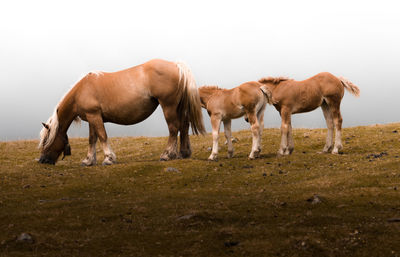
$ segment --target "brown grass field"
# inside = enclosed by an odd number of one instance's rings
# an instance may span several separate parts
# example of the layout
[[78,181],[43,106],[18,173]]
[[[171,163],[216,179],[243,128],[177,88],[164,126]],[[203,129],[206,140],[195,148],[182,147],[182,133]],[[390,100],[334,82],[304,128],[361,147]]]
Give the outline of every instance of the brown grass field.
[[[235,157],[226,159],[227,152],[222,132],[220,139],[219,162],[207,162],[212,136],[191,137],[194,156],[190,159],[162,162],[157,161],[166,143],[166,138],[111,138],[111,144],[117,155],[118,163],[112,166],[81,167],[80,163],[87,151],[87,138],[71,139],[72,155],[52,166],[38,164],[35,160],[39,155],[37,148],[38,141],[0,142],[0,256],[293,256],[400,256],[400,123],[348,128],[343,129],[343,153],[339,155],[319,154],[325,142],[326,129],[294,129],[295,150],[292,156],[276,158],[280,138],[279,129],[265,129],[263,136],[263,153],[261,158],[253,161],[246,159],[252,143],[249,129],[232,134],[240,140],[235,145]],[[24,241],[16,240],[23,232],[33,237]],[[98,163],[102,161],[103,155],[98,145]]]

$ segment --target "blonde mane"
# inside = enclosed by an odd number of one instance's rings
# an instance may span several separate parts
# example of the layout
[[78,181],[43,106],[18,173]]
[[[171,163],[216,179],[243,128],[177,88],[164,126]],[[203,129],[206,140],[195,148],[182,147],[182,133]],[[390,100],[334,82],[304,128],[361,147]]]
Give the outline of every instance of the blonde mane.
[[43,127],[40,132],[40,136],[39,149],[45,149],[50,146],[53,142],[57,133],[59,124],[58,119],[57,111],[59,104],[58,104],[55,109],[52,116],[47,120],[46,124],[49,128]]
[[274,84],[278,84],[283,81],[285,81],[294,80],[287,77],[264,77],[266,78],[262,78],[257,82],[264,84],[270,83]]
[[[103,75],[103,73],[98,71],[93,71],[88,73],[80,78],[79,78],[78,82],[73,85],[64,95],[59,102],[55,108],[53,113],[51,117],[47,120],[45,124],[48,127],[43,127],[41,131],[40,132],[40,141],[38,147],[39,149],[43,150],[50,146],[53,142],[56,136],[58,130],[59,124],[58,116],[57,112],[60,105],[71,90],[85,77],[91,75],[99,76]],[[74,119],[74,122],[79,124],[81,120],[80,120],[79,116]]]
[[218,87],[217,85],[205,85],[201,87],[200,88],[200,89],[211,90],[226,90],[226,89]]

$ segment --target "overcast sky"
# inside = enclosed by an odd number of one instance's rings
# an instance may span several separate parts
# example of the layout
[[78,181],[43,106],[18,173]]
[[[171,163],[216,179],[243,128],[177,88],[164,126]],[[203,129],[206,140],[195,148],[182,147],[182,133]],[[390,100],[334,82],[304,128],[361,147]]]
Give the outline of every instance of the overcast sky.
[[[154,58],[185,61],[192,70],[198,85],[215,84],[225,88],[232,88],[244,82],[267,76],[288,76],[297,80],[303,80],[322,71],[328,71],[338,76],[344,76],[361,88],[361,98],[356,98],[346,92],[342,102],[342,113],[345,127],[399,121],[400,65],[400,5],[393,1],[210,1],[48,1],[13,1],[0,2],[0,140],[37,139],[41,126],[41,121],[46,121],[61,98],[81,76],[92,70],[115,71],[137,65]],[[159,107],[151,117],[140,124],[129,126],[107,125],[109,136],[160,136],[168,134],[166,124]],[[293,115],[293,127],[325,127],[322,111],[319,109],[311,113]],[[273,107],[268,106],[265,113],[265,127],[279,127],[280,121],[279,115]],[[88,136],[87,125],[70,129],[69,136]],[[235,130],[249,127],[241,118],[232,123]],[[210,128],[208,116],[204,111],[205,122],[209,132]]]

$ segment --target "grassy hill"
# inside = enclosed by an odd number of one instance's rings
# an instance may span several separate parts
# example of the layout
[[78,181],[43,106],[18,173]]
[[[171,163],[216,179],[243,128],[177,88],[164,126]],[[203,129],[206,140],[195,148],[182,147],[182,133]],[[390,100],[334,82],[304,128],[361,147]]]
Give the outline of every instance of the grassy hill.
[[[37,141],[0,142],[0,256],[400,256],[400,123],[343,129],[343,153],[339,155],[319,154],[325,144],[326,129],[294,129],[295,150],[292,156],[276,158],[280,136],[279,129],[264,129],[262,158],[252,161],[246,160],[252,144],[249,130],[232,133],[239,140],[235,145],[234,159],[226,159],[227,152],[222,133],[220,141],[221,148],[218,162],[207,161],[212,136],[192,137],[193,155],[191,159],[162,162],[157,161],[166,143],[166,138],[111,138],[111,144],[117,155],[118,163],[112,166],[81,167],[80,162],[86,156],[87,139],[71,139],[72,155],[52,166],[38,164],[34,159],[38,158]],[[23,233],[31,235],[23,243],[15,239]],[[103,155],[98,145],[98,163],[102,161]]]

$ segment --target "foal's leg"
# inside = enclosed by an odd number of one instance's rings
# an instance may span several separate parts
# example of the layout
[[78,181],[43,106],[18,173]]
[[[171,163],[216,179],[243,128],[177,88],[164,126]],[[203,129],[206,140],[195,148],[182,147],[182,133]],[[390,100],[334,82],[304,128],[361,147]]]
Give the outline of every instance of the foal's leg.
[[288,146],[286,150],[285,151],[285,155],[289,155],[292,154],[292,153],[294,149],[294,143],[292,131],[292,126],[290,121],[289,125],[288,136]]
[[252,160],[253,159],[258,158],[260,153],[260,148],[259,143],[260,139],[259,128],[260,128],[257,116],[254,111],[253,112],[249,112],[248,111],[247,116],[251,125],[252,137],[252,148],[251,153],[250,153],[248,158]]
[[332,107],[332,114],[335,127],[335,142],[334,147],[332,151],[332,154],[338,154],[341,149],[343,148],[341,138],[342,121],[342,117],[340,111],[340,102]]
[[225,136],[227,141],[228,151],[228,158],[232,158],[233,157],[233,153],[234,151],[232,142],[231,133],[231,120],[229,119],[224,121],[224,128]]
[[189,136],[189,122],[186,121],[181,123],[180,132],[180,154],[182,158],[188,158],[190,157],[192,153]]
[[208,158],[208,160],[213,160],[213,161],[217,160],[218,152],[218,140],[220,125],[221,121],[221,117],[218,115],[213,115],[212,113],[211,117],[212,133],[213,141],[212,152]]
[[96,165],[97,160],[96,159],[96,143],[98,138],[93,125],[91,124],[89,124],[89,144],[87,157],[83,160],[81,165],[84,166],[89,166]]
[[330,152],[332,150],[333,144],[333,133],[334,125],[331,111],[327,103],[324,101],[321,106],[326,122],[328,131],[327,132],[326,144],[325,145],[323,149],[323,152],[326,153]]
[[291,121],[291,113],[287,110],[283,108],[282,108],[280,113],[281,115],[281,143],[280,148],[278,151],[278,156],[283,155],[288,155],[290,151],[287,149],[289,148],[288,141],[290,139],[288,139],[290,131]]
[[177,150],[177,137],[178,131],[180,127],[180,122],[177,111],[177,106],[175,105],[164,105],[163,103],[159,103],[162,107],[169,131],[169,136],[166,149],[164,151],[161,155],[160,158],[161,161],[165,161],[173,159],[175,159],[178,157]]
[[116,162],[116,156],[109,145],[107,139],[107,135],[105,130],[103,121],[101,115],[102,114],[86,114],[87,119],[89,123],[89,127],[91,124],[93,128],[98,137],[100,142],[102,146],[105,157],[102,164],[105,165],[110,165]]
[[257,114],[257,118],[259,122],[259,132],[258,149],[259,153],[261,152],[261,148],[262,134],[264,127],[264,118],[265,104],[259,111]]

